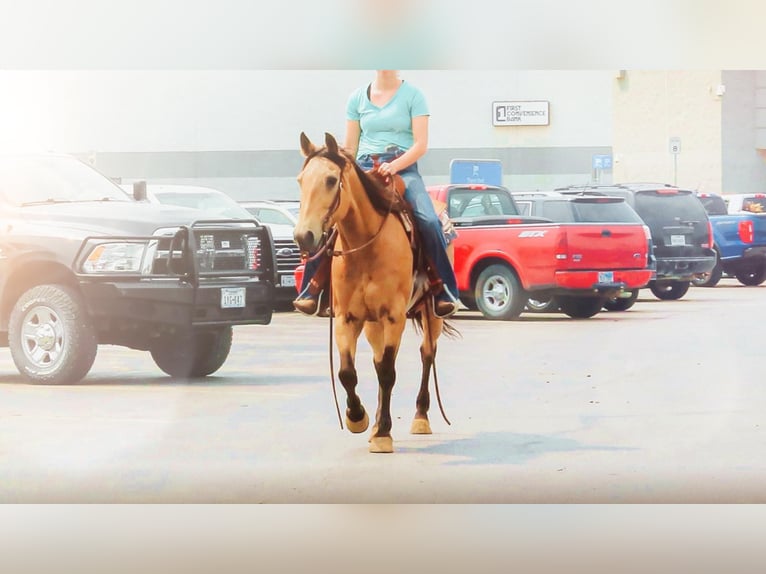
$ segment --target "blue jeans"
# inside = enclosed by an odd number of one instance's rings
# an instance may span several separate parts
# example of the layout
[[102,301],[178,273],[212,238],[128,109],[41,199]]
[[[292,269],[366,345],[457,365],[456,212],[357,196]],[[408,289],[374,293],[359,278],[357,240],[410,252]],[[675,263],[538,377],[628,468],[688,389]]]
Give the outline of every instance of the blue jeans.
[[[447,244],[439,218],[434,209],[433,204],[420,174],[416,163],[397,173],[402,177],[406,187],[404,196],[412,207],[420,235],[422,239],[426,253],[436,268],[437,272],[443,283],[444,291],[438,298],[457,302],[458,291],[456,279],[454,272],[446,252]],[[402,153],[388,152],[373,156],[365,155],[358,158],[357,163],[364,170],[372,169],[375,163],[390,162]],[[319,264],[319,259],[306,264],[299,298],[308,297],[307,291],[310,280]]]

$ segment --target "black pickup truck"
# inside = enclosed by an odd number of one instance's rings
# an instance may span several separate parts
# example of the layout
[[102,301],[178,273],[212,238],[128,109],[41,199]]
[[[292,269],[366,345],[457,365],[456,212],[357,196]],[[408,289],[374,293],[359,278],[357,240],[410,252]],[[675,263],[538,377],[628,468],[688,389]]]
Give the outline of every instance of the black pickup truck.
[[233,325],[270,324],[274,299],[274,246],[269,231],[254,220],[209,220],[199,210],[138,203],[104,175],[70,155],[0,155],[0,344],[9,347],[14,362],[22,376],[35,383],[62,384],[80,381],[91,369],[99,344],[111,344],[149,351],[157,365],[171,377],[203,377],[222,367],[231,349]]

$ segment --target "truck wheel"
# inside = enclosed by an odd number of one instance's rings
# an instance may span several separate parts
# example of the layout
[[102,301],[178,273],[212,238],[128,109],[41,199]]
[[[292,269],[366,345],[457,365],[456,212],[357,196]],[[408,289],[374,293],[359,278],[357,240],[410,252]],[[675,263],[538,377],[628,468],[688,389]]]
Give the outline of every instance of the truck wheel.
[[653,294],[658,298],[662,300],[677,300],[683,297],[687,292],[690,286],[690,281],[682,281],[670,280],[668,281],[656,281],[650,282],[650,288]]
[[562,312],[572,318],[577,318],[582,319],[592,317],[598,313],[604,304],[604,297],[599,297],[559,296],[559,306]]
[[751,267],[747,269],[738,270],[735,275],[738,281],[744,285],[749,286],[757,286],[763,283],[766,279],[766,265],[762,265],[757,267]]
[[66,384],[78,382],[87,375],[94,362],[97,351],[97,337],[78,290],[68,286],[51,284],[37,286],[25,292],[16,303],[11,312],[8,330],[8,342],[12,358],[20,373],[33,383],[48,384]]
[[475,288],[475,299],[478,308],[485,318],[492,320],[516,320],[523,310],[527,297],[513,271],[505,265],[499,264],[494,264],[483,270],[478,277]]
[[150,350],[151,356],[159,368],[167,374],[174,378],[195,378],[207,376],[218,370],[225,362],[230,352],[233,334],[232,327],[228,326],[223,328],[197,331],[185,336],[166,336],[159,340]]
[[691,281],[692,285],[700,287],[715,287],[721,280],[723,273],[722,266],[719,257],[716,258],[716,263],[713,269],[709,272],[697,275]]
[[539,296],[539,298],[530,297],[526,303],[526,309],[531,312],[538,313],[544,313],[555,312],[559,310],[559,303],[555,296],[549,296],[547,297]]
[[630,291],[630,297],[608,297],[605,301],[603,307],[609,311],[626,311],[634,305],[639,295],[639,289],[634,289]]

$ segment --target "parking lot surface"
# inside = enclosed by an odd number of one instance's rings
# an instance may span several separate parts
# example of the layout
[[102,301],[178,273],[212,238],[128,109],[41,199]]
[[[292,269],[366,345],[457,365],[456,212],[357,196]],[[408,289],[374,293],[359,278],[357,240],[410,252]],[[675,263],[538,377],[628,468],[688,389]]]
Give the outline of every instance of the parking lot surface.
[[[562,314],[524,314],[519,322],[491,322],[473,312],[461,311],[453,320],[462,337],[441,340],[437,363],[442,400],[451,426],[442,419],[432,392],[432,436],[408,434],[420,375],[419,336],[408,327],[401,350],[393,402],[395,454],[368,454],[367,433],[357,436],[339,428],[330,384],[328,320],[278,312],[269,326],[236,327],[232,355],[220,371],[204,380],[172,381],[161,373],[147,353],[116,347],[101,347],[92,371],[80,384],[62,387],[29,385],[17,374],[6,348],[0,356],[0,502],[335,502],[473,503],[494,502],[765,502],[766,389],[762,378],[766,287],[745,287],[727,278],[715,289],[694,288],[680,301],[658,301],[645,289],[634,307],[627,312],[602,312],[588,320],[573,320]],[[367,410],[374,413],[377,390],[369,346],[361,339],[358,355],[359,391]],[[338,383],[341,408],[346,397]]]

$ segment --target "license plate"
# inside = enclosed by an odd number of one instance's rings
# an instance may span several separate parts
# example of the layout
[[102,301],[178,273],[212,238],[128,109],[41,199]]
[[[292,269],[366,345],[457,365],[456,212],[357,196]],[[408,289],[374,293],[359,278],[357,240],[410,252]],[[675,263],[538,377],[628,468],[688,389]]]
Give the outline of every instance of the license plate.
[[601,283],[613,283],[614,281],[614,272],[609,271],[607,272],[599,272],[598,275],[598,282]]
[[671,235],[670,238],[670,242],[671,246],[681,246],[686,245],[686,236],[684,235]]
[[282,275],[280,279],[280,285],[283,286],[287,286],[294,287],[295,285],[295,279],[294,275]]
[[221,288],[221,308],[240,308],[245,307],[246,299],[246,289],[243,287],[239,287],[235,288]]

